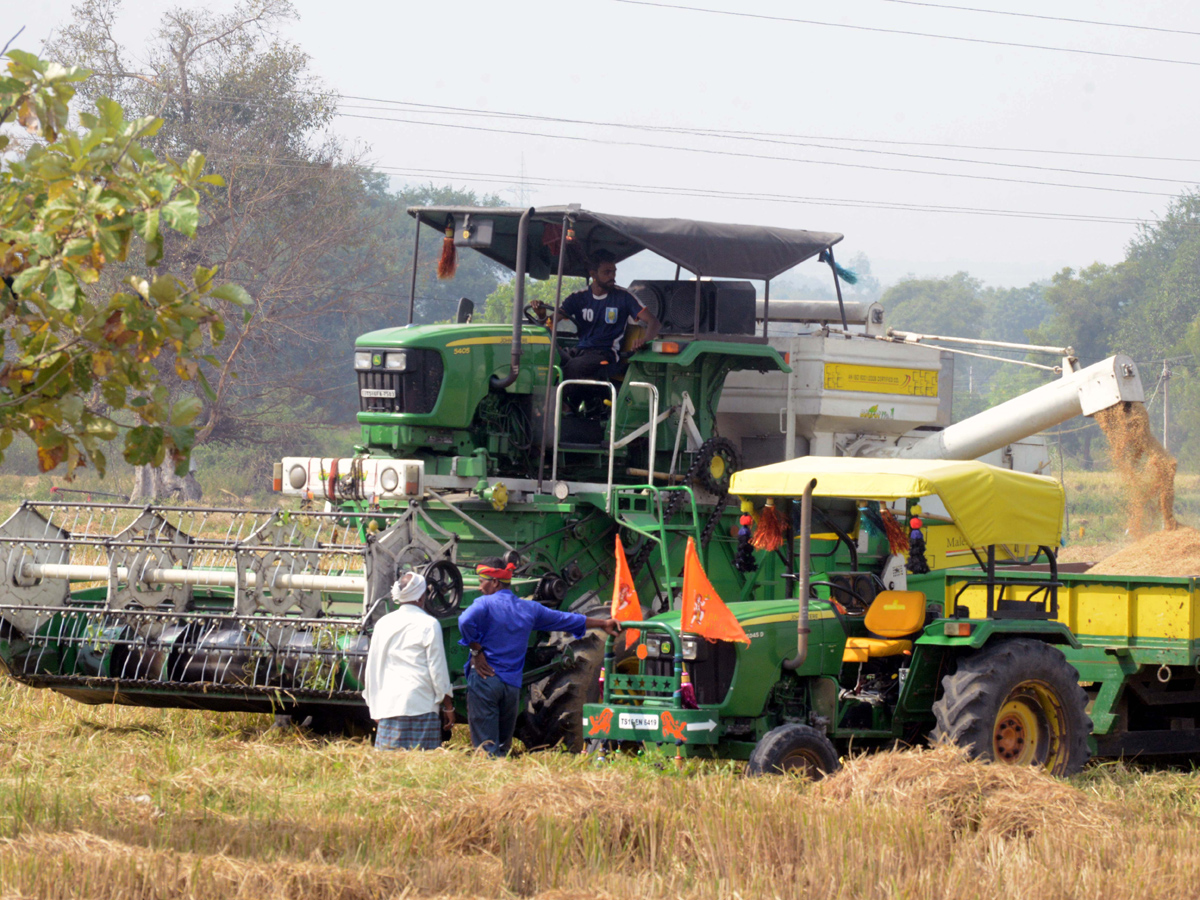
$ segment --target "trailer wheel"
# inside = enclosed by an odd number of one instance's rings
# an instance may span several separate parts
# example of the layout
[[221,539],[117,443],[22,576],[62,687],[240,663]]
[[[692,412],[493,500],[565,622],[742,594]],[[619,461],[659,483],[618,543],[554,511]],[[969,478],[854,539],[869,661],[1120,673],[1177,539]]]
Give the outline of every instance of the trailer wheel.
[[1038,640],[1012,638],[960,659],[956,671],[943,679],[944,695],[932,705],[937,724],[931,736],[933,741],[946,740],[958,744],[974,758],[1006,764],[1041,766],[1059,778],[1079,772],[1090,756],[1088,740],[1092,724],[1086,712],[1087,695],[1078,682],[1078,673],[1057,648]]
[[829,739],[821,732],[809,726],[798,724],[786,724],[770,730],[759,742],[752,753],[747,766],[746,773],[753,776],[794,772],[814,780],[818,780],[837,771],[840,765],[837,750]]

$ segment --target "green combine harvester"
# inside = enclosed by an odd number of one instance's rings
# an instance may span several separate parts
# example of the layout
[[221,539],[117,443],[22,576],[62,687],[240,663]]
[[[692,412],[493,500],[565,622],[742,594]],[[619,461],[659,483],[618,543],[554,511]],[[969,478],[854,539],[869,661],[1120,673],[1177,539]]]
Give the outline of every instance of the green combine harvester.
[[[1017,469],[1045,466],[1044,446],[1028,438],[1059,421],[1144,398],[1135,364],[1121,356],[1082,369],[1068,348],[1037,348],[1061,355],[1061,379],[961,423],[951,424],[953,357],[916,336],[888,333],[879,306],[843,301],[834,234],[770,227],[610,215],[569,206],[536,209],[425,207],[409,210],[421,226],[514,270],[516,297],[511,325],[476,324],[464,299],[453,324],[415,325],[415,271],[405,324],[364,334],[346,356],[359,385],[361,442],[340,458],[285,457],[276,467],[276,485],[291,508],[252,510],[210,507],[27,501],[0,529],[0,660],[17,680],[89,702],[273,712],[311,718],[313,728],[340,730],[370,726],[359,690],[373,621],[390,609],[389,587],[401,569],[417,568],[433,585],[430,610],[442,620],[451,670],[462,671],[456,617],[473,596],[475,561],[504,554],[518,564],[515,590],[546,605],[589,613],[608,607],[615,535],[622,536],[648,617],[669,612],[677,601],[686,539],[695,539],[711,581],[730,604],[783,602],[795,592],[783,576],[797,567],[799,519],[788,518],[782,550],[737,563],[739,506],[730,493],[731,477],[743,467],[808,455],[985,459]],[[658,340],[625,358],[608,380],[574,386],[561,380],[560,354],[577,340],[569,324],[548,328],[524,302],[525,277],[558,279],[587,274],[589,258],[602,249],[621,261],[644,251],[675,265],[675,277],[628,285],[664,326]],[[915,589],[940,603],[945,572],[970,556],[971,543],[952,518],[934,509],[927,543],[930,574],[913,574],[852,505],[820,521],[812,546],[813,575],[869,603],[880,590]],[[600,698],[601,635],[574,641],[539,634],[527,651],[527,701],[517,734],[528,747],[583,746],[582,704]],[[828,266],[839,301],[770,300],[770,280],[814,258]],[[572,387],[599,395],[585,415],[563,415],[563,391]],[[1025,559],[1035,547],[1001,546],[998,559]]]

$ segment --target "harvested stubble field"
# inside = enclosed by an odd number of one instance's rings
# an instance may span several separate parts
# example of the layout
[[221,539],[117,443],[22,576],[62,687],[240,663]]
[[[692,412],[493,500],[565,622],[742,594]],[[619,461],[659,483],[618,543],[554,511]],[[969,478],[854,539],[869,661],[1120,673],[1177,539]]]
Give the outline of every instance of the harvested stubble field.
[[581,897],[1011,898],[1175,898],[1195,895],[1200,881],[1200,776],[1189,772],[1141,772],[1123,765],[1096,765],[1067,784],[1035,772],[965,763],[951,748],[855,758],[839,775],[815,787],[791,778],[749,780],[727,765],[697,765],[681,772],[629,758],[606,764],[549,752],[494,762],[461,750],[378,755],[361,740],[318,741],[295,732],[271,731],[267,717],[84,706],[0,681],[0,897],[204,898]]

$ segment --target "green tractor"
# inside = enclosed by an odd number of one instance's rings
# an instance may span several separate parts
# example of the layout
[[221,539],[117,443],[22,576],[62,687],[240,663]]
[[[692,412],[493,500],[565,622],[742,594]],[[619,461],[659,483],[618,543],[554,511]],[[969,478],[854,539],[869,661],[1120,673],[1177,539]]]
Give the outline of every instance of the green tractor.
[[[475,588],[474,562],[503,555],[518,564],[515,591],[549,606],[589,613],[609,606],[615,536],[621,535],[647,616],[669,612],[679,592],[686,540],[695,540],[712,583],[729,603],[783,603],[790,594],[782,574],[795,566],[797,521],[788,518],[781,551],[738,556],[739,505],[729,495],[731,480],[742,466],[818,454],[973,458],[990,453],[1019,468],[1027,436],[1055,422],[1143,396],[1135,365],[1121,356],[1082,370],[1066,349],[1062,380],[964,422],[951,425],[952,361],[949,352],[888,338],[879,306],[842,301],[835,233],[601,214],[569,206],[536,209],[424,207],[409,210],[418,223],[414,262],[424,226],[454,247],[473,249],[515,272],[515,299],[511,326],[475,323],[467,300],[451,324],[415,325],[415,269],[405,324],[363,334],[346,360],[357,376],[361,442],[342,458],[286,457],[276,467],[276,486],[294,507],[253,510],[212,507],[27,501],[0,529],[0,662],[22,683],[57,690],[82,701],[289,713],[326,730],[369,727],[360,682],[373,622],[390,609],[389,587],[403,568],[422,570],[433,587],[430,609],[441,619],[452,671],[466,662],[455,623]],[[577,340],[568,327],[547,327],[524,303],[525,276],[556,279],[587,274],[589,258],[601,249],[621,261],[646,251],[676,266],[674,279],[636,281],[628,286],[663,325],[658,341],[624,358],[607,379],[578,386],[562,381],[560,358]],[[952,520],[930,528],[929,575],[910,574],[881,531],[863,526],[854,510],[822,520],[813,563],[819,577],[863,594],[909,586],[939,600],[943,574],[971,547]],[[526,660],[527,700],[517,734],[528,747],[583,745],[582,704],[599,698],[603,643],[599,634],[576,641],[536,634]],[[814,257],[830,269],[838,302],[770,300],[770,280]],[[585,415],[563,416],[564,395],[574,387],[599,395]]]
[[[669,756],[746,760],[750,774],[796,770],[816,777],[834,771],[847,751],[947,738],[981,758],[1000,763],[1037,765],[1059,776],[1076,772],[1090,757],[1089,697],[1067,655],[1080,643],[1059,617],[1056,549],[1061,539],[1064,499],[1061,485],[1052,479],[995,468],[981,462],[806,458],[736,473],[732,490],[744,498],[771,497],[799,520],[799,555],[785,577],[794,598],[730,604],[750,643],[712,641],[682,629],[678,611],[628,625],[641,630],[634,665],[622,664],[608,641],[602,699],[584,706],[585,737],[597,747],[637,743]],[[882,506],[907,519],[918,501],[936,496],[976,556],[980,568],[954,577],[954,594],[944,597],[917,590],[862,589],[814,573],[820,540],[813,541],[812,522],[842,520],[845,540],[856,540],[856,510]],[[1036,545],[1045,563],[997,562],[998,546]],[[969,590],[986,595],[986,607],[970,609],[956,600]]]

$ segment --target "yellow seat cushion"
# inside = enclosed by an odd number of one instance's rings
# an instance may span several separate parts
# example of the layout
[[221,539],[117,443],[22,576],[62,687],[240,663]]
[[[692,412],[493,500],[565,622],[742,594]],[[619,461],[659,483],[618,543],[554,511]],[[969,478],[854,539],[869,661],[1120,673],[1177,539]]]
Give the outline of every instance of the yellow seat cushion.
[[864,637],[853,637],[847,639],[842,662],[855,663],[865,662],[870,658],[876,658],[900,655],[911,650],[912,642],[908,640],[904,640]]
[[[874,599],[865,616],[864,623],[869,632],[889,638],[901,638],[914,634],[923,627],[926,613],[926,595],[921,591],[892,591],[881,591]],[[874,653],[871,655],[895,655]]]

